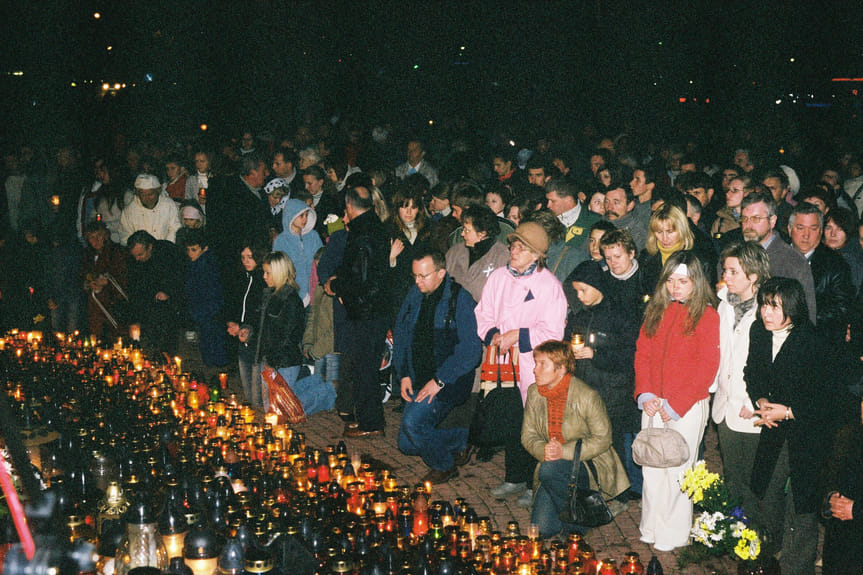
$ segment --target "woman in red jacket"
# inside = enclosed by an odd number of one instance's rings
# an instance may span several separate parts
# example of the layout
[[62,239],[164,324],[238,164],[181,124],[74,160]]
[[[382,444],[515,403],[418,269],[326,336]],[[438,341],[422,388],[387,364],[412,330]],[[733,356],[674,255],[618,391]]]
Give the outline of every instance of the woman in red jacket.
[[642,505],[641,540],[661,551],[668,551],[688,544],[693,512],[691,500],[679,489],[679,480],[684,469],[691,467],[696,458],[709,413],[709,388],[715,377],[719,363],[719,318],[715,309],[716,299],[697,257],[690,251],[680,251],[670,256],[664,265],[658,286],[646,309],[635,358],[636,385],[635,396],[642,411],[642,428],[647,427],[651,417],[656,416],[663,422],[655,421],[655,425],[665,424],[683,435],[689,447],[690,457],[682,466],[668,468],[643,467],[644,479]]

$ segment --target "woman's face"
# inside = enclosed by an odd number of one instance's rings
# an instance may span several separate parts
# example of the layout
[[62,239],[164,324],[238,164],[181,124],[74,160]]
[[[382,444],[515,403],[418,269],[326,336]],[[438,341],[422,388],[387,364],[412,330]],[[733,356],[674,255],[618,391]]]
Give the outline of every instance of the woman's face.
[[590,232],[589,241],[589,251],[591,259],[595,261],[599,261],[603,259],[603,255],[600,248],[600,241],[605,234],[605,231],[597,229]]
[[736,209],[740,207],[744,196],[744,182],[738,179],[733,179],[729,184],[728,190],[726,193],[726,203],[729,208]]
[[177,164],[172,162],[165,165],[166,174],[170,181],[176,178],[180,175],[180,166]]
[[760,306],[760,312],[762,320],[766,329],[770,331],[778,331],[790,325],[790,319],[783,313],[781,297],[775,295],[773,304],[766,303]]
[[195,164],[196,170],[200,173],[205,173],[209,171],[210,163],[207,155],[203,153],[197,153],[195,156]]
[[461,234],[465,241],[466,246],[472,247],[487,237],[486,232],[477,232],[473,226],[472,221],[468,220],[463,225]]
[[281,188],[277,188],[271,193],[267,196],[268,202],[271,207],[276,207],[282,199],[284,195]]
[[755,285],[758,277],[754,274],[746,275],[740,264],[739,259],[735,257],[729,257],[724,260],[722,279],[725,283],[729,292],[738,296],[744,301],[749,299],[754,295]]
[[671,298],[676,301],[683,302],[687,301],[693,292],[694,286],[691,279],[688,275],[673,273],[666,281],[666,288]]
[[520,217],[519,208],[516,206],[511,206],[507,214],[507,218],[517,226],[519,225],[521,219]]
[[539,256],[533,252],[519,240],[513,240],[510,245],[510,266],[519,273],[525,272],[534,262],[538,261]]
[[605,215],[605,195],[600,193],[595,193],[591,198],[588,207],[589,211],[596,213],[600,215]]
[[541,387],[548,386],[553,386],[561,381],[566,372],[563,366],[557,367],[547,355],[542,353],[537,353],[534,355],[535,365],[533,370],[536,384]]
[[829,247],[835,250],[843,248],[846,244],[848,240],[847,236],[842,228],[836,224],[833,220],[828,220],[825,225],[823,242]]
[[258,266],[254,259],[252,251],[248,248],[244,248],[241,252],[241,262],[244,269],[248,272],[252,271]]
[[597,174],[597,179],[603,186],[607,187],[611,185],[611,178],[610,171],[604,168],[599,170]]
[[659,245],[665,249],[671,249],[680,239],[680,235],[674,226],[672,220],[658,221],[659,226],[655,233]]
[[339,181],[338,176],[336,172],[333,168],[327,168],[326,173],[326,175],[330,181],[334,183],[338,183]]
[[415,221],[419,210],[415,203],[414,203],[412,199],[398,208],[400,218],[402,222],[407,224]]
[[500,195],[496,193],[491,192],[486,194],[485,199],[486,204],[496,215],[502,213],[504,209],[504,203]]
[[269,287],[274,287],[275,283],[271,274],[270,264],[264,263],[262,267],[263,269],[263,276],[265,284]]

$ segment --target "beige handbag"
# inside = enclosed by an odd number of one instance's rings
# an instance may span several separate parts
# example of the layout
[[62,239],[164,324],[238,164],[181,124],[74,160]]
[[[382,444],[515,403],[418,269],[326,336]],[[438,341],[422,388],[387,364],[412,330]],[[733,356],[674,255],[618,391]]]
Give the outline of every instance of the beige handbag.
[[667,424],[660,428],[653,427],[653,416],[651,416],[647,427],[639,432],[632,443],[632,458],[635,463],[642,466],[658,468],[667,468],[680,466],[688,460],[690,455],[690,450],[683,436],[675,430],[668,428]]

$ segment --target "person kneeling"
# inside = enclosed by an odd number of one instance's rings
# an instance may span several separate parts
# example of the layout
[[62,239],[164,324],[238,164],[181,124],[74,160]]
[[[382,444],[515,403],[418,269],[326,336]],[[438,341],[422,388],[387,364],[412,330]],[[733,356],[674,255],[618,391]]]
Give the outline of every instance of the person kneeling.
[[597,391],[571,375],[575,366],[575,360],[568,343],[550,340],[534,348],[536,382],[528,388],[521,438],[522,444],[531,455],[541,462],[538,467],[539,486],[536,492],[530,522],[538,525],[542,538],[577,531],[584,532],[586,527],[562,522],[559,517],[567,502],[568,489],[575,447],[578,440],[582,439],[580,487],[599,490],[608,501],[624,492],[629,486],[626,471],[612,445],[612,430],[605,406]]

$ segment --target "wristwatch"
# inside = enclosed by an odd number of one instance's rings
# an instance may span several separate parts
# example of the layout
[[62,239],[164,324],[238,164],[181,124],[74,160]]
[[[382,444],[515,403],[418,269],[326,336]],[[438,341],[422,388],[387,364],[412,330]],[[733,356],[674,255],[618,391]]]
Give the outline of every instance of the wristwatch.
[[444,382],[442,382],[439,378],[435,377],[434,380],[437,385],[440,388],[438,389],[443,389],[445,386]]

